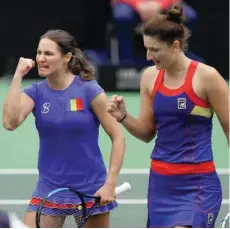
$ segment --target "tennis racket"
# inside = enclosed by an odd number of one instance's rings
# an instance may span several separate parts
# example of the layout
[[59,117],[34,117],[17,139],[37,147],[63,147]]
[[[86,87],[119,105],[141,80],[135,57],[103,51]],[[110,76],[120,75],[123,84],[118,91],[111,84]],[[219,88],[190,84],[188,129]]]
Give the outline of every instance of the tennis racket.
[[230,213],[228,213],[223,220],[220,226],[220,228],[225,228],[227,222],[229,222]]
[[[36,227],[41,228],[45,227],[48,228],[52,227],[57,228],[65,227],[70,228],[76,227],[80,228],[84,226],[89,216],[93,214],[97,209],[100,204],[100,197],[90,195],[79,192],[76,190],[68,188],[59,188],[49,193],[46,197],[41,200],[36,213]],[[116,188],[115,191],[116,196],[131,189],[131,185],[126,182]],[[58,204],[53,201],[55,198],[55,200],[59,199],[62,200],[62,204],[58,203]],[[71,198],[67,197],[67,193]]]

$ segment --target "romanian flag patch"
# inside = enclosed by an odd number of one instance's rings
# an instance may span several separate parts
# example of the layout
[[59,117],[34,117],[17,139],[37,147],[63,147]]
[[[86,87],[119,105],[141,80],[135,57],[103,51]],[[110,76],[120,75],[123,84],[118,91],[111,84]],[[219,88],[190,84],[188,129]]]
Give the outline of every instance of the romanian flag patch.
[[83,111],[83,102],[81,98],[77,98],[75,99],[71,99],[70,102],[70,107],[71,111]]

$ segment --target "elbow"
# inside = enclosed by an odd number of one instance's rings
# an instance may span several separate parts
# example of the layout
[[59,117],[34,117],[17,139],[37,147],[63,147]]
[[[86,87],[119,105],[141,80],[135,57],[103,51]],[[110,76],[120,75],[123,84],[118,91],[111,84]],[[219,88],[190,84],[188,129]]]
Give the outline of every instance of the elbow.
[[4,128],[8,131],[13,131],[17,128],[14,126],[9,124],[3,123]]
[[142,141],[146,143],[150,143],[153,139],[153,137],[149,138],[142,139]]
[[146,143],[150,143],[151,142],[153,138],[147,138],[142,140]]
[[146,143],[150,143],[154,138],[156,136],[156,132],[154,131],[153,131],[146,136],[144,137],[146,138],[141,139],[142,141]]
[[14,131],[17,127],[18,126],[4,119],[3,122],[3,126],[6,130],[10,131]]
[[5,129],[9,131],[11,131],[15,130],[15,128],[13,124],[12,120],[10,120],[9,115],[7,112],[5,112],[4,108],[3,111],[2,116],[3,114],[2,124]]
[[3,125],[6,130],[9,131],[13,131],[17,128],[12,127],[14,126],[7,125]]

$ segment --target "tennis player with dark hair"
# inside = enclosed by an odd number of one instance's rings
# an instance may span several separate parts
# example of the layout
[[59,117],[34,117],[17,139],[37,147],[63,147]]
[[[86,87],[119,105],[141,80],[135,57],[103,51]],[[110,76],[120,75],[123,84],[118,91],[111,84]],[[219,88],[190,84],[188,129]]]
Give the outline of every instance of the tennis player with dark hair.
[[[94,73],[93,68],[83,55],[81,51],[76,48],[76,42],[72,35],[62,30],[48,30],[41,38],[38,46],[36,60],[38,68],[38,72],[41,77],[46,77],[46,79],[33,84],[21,93],[21,85],[23,77],[35,66],[35,62],[30,59],[20,58],[15,74],[3,107],[3,121],[4,127],[8,130],[15,130],[26,118],[32,111],[34,115],[36,126],[39,136],[40,144],[38,165],[39,175],[39,179],[24,219],[25,224],[31,227],[35,226],[35,213],[42,197],[46,196],[50,192],[55,189],[64,187],[73,188],[81,192],[92,195],[94,194],[101,197],[101,206],[95,210],[94,214],[87,222],[86,227],[109,227],[109,211],[115,208],[117,204],[115,201],[115,188],[119,171],[122,165],[125,151],[125,140],[121,129],[116,120],[108,114],[106,110],[107,98],[103,90],[94,79]],[[112,150],[109,168],[107,173],[98,142],[99,129],[100,123],[111,139],[112,143]],[[51,216],[55,216],[55,212],[48,208],[46,213],[44,209],[43,227],[62,227],[64,220],[51,225],[49,223]],[[61,196],[53,200],[53,205],[58,206],[57,204],[74,203],[74,198],[67,192],[65,196]]]
[[229,135],[229,96],[227,84],[221,75],[213,67],[197,62],[186,57],[183,50],[186,45],[188,33],[183,23],[183,11],[179,6],[175,6],[168,10],[167,15],[162,15],[157,19],[147,21],[142,27],[144,43],[147,50],[147,59],[153,61],[156,65],[146,69],[143,73],[140,86],[140,93],[141,101],[139,118],[134,118],[127,112],[123,97],[114,95],[107,105],[107,111],[120,122],[133,136],[147,143],[151,141],[157,133],[157,138],[151,156],[151,164],[148,195],[148,227],[200,227],[213,227],[219,212],[222,200],[222,191],[220,181],[214,165],[211,139],[212,135],[212,119],[215,111],[228,141]]

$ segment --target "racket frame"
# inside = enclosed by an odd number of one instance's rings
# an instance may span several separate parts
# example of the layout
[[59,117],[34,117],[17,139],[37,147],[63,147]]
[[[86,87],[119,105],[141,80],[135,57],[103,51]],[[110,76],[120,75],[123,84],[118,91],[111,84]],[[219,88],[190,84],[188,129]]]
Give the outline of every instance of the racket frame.
[[[76,190],[69,188],[59,188],[49,193],[46,197],[42,198],[42,200],[36,212],[36,227],[39,228],[40,228],[40,223],[41,213],[45,203],[48,199],[48,198],[57,193],[63,191],[69,191],[75,193],[79,198],[81,202],[81,204],[78,204],[82,206],[83,216],[82,222],[78,226],[78,228],[82,228],[85,224],[89,217],[93,212],[100,204],[100,202],[101,198],[96,196],[85,194]],[[92,207],[90,209],[88,214],[87,215],[86,208],[86,202],[84,201],[84,197],[90,198],[94,199],[94,203]]]

